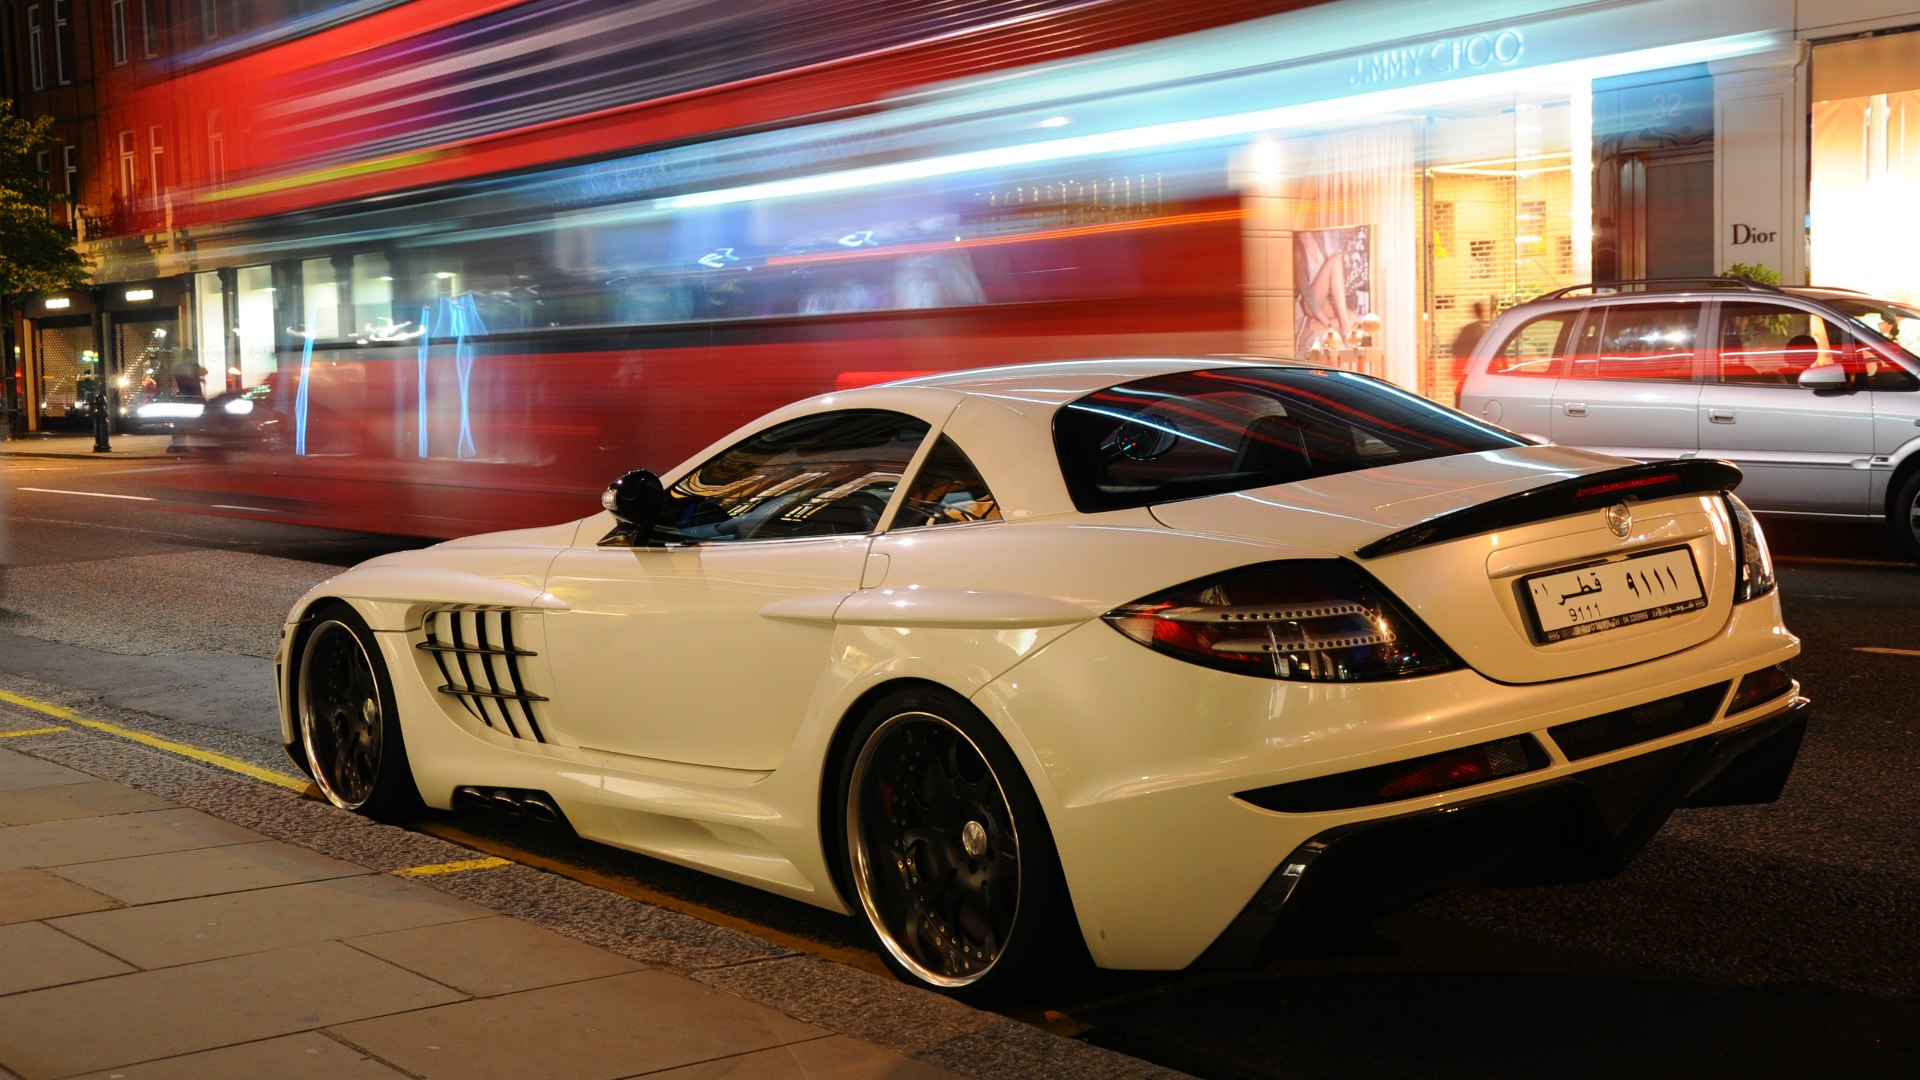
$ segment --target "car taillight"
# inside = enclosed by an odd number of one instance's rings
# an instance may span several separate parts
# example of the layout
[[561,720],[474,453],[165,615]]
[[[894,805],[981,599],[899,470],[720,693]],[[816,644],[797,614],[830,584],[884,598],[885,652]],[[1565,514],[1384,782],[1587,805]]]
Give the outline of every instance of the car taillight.
[[1739,578],[1736,583],[1735,603],[1743,602],[1758,598],[1771,592],[1777,583],[1767,544],[1760,526],[1750,509],[1735,495],[1729,492],[1724,498],[1735,523]]
[[1435,673],[1457,667],[1459,662],[1369,577],[1342,559],[1269,563],[1178,586],[1105,613],[1105,620],[1132,639],[1165,654],[1206,666],[1261,677],[1298,681],[1369,681]]

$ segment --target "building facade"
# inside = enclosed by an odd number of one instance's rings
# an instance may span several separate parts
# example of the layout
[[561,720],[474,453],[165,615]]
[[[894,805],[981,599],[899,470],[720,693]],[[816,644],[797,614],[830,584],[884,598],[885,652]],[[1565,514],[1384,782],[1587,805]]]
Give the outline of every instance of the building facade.
[[[1142,191],[1159,155],[1178,149],[1186,170],[1237,208],[1240,296],[1242,349],[1318,358],[1377,374],[1439,401],[1452,402],[1459,350],[1485,314],[1545,290],[1595,280],[1720,274],[1736,267],[1920,301],[1920,273],[1904,255],[1920,168],[1920,126],[1906,123],[1920,96],[1920,8],[1913,0],[1536,2],[1532,0],[1337,0],[1231,8],[1234,22],[981,78],[960,77],[871,105],[848,146],[887,143],[917,166],[947,167],[928,131],[1027,115],[1087,125],[1051,158],[1029,132],[967,153],[1020,152],[1036,168],[1080,160],[1075,138],[1098,139],[1104,160],[1138,154]],[[467,273],[383,241],[370,210],[408,193],[365,194],[354,179],[437,150],[281,167],[259,148],[292,146],[272,109],[250,108],[248,86],[191,84],[190,75],[241,55],[265,33],[318,32],[407,7],[495,12],[542,5],[432,0],[0,0],[4,91],[24,117],[55,116],[57,141],[38,162],[47,185],[72,196],[75,237],[97,264],[93,288],[25,300],[12,311],[9,399],[25,431],[73,426],[96,390],[120,412],[142,394],[240,389],[285,368],[313,343],[407,322]],[[312,198],[266,230],[207,210],[304,189]],[[392,77],[415,87],[443,78],[427,55]],[[201,87],[155,112],[155,92],[170,85]],[[783,123],[843,125],[844,108]],[[1001,202],[1038,185],[1002,185],[983,197]],[[1154,7],[1114,1],[1143,27]],[[651,128],[636,125],[626,139],[644,152]],[[574,252],[593,240],[541,241]]]

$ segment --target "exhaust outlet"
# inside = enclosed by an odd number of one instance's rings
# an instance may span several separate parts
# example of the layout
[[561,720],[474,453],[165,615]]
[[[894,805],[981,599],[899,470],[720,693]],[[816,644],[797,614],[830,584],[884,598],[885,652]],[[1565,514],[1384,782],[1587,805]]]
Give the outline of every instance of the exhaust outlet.
[[544,824],[557,824],[564,821],[564,816],[550,795],[545,792],[521,789],[487,788],[469,785],[456,787],[452,801],[455,810],[490,810],[512,816],[524,816]]
[[537,821],[548,824],[556,824],[562,819],[557,807],[544,795],[536,792],[527,794],[521,802],[527,816]]

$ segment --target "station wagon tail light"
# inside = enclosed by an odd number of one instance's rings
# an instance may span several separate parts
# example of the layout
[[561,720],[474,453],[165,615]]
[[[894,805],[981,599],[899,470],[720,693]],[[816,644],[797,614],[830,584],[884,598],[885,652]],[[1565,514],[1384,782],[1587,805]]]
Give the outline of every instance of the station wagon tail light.
[[1735,524],[1738,565],[1738,576],[1734,598],[1736,603],[1752,600],[1766,595],[1774,589],[1776,582],[1775,574],[1764,535],[1759,524],[1746,504],[1732,493],[1726,493],[1724,497]]
[[1315,682],[1356,682],[1430,674],[1459,667],[1459,661],[1367,575],[1343,560],[1314,560],[1264,564],[1189,583],[1110,611],[1103,618],[1121,633],[1158,652],[1207,667],[1273,679]]

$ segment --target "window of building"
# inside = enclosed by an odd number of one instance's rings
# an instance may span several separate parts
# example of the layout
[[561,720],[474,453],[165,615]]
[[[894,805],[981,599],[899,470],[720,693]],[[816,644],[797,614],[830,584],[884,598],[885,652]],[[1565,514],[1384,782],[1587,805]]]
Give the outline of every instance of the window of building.
[[155,0],[141,0],[140,9],[141,13],[143,56],[150,59],[159,56],[159,42],[153,8]]
[[39,5],[31,5],[27,11],[28,42],[29,62],[32,90],[44,90],[46,85],[43,52],[43,38],[42,11]]
[[222,111],[218,109],[209,110],[207,118],[207,157],[208,179],[216,187],[224,185],[226,173],[225,148]]
[[353,306],[354,332],[370,340],[392,341],[417,328],[405,318],[396,318],[393,312],[393,275],[388,259],[377,253],[355,255],[352,264],[351,298]]
[[226,325],[224,288],[219,271],[196,273],[193,279],[194,299],[201,362],[210,372],[210,390],[221,385],[233,390],[242,374],[231,351],[232,334]]
[[110,7],[110,32],[113,65],[117,67],[126,65],[129,61],[127,13],[124,0],[112,0]]
[[123,130],[117,134],[120,192],[121,198],[129,204],[135,199],[138,193],[137,174],[137,160],[133,131]]
[[149,147],[152,190],[156,199],[162,199],[166,196],[167,186],[164,165],[164,149],[163,130],[158,124],[149,127]]
[[40,150],[35,153],[35,170],[39,177],[40,186],[46,190],[51,190],[50,171],[50,151]]
[[66,145],[62,147],[64,192],[70,198],[77,198],[80,193],[78,152],[79,148],[72,145]]
[[315,258],[302,260],[302,296],[305,306],[301,316],[309,336],[321,340],[341,337],[339,321],[340,291],[331,258]]
[[236,275],[236,293],[234,303],[236,324],[233,330],[238,363],[244,384],[250,386],[276,370],[275,293],[270,266],[261,265],[239,268]]
[[200,5],[202,28],[202,36],[204,40],[215,40],[219,34],[218,7],[218,0],[200,0]]
[[54,0],[53,4],[57,82],[61,85],[70,85],[76,75],[76,66],[70,16],[71,0]]

